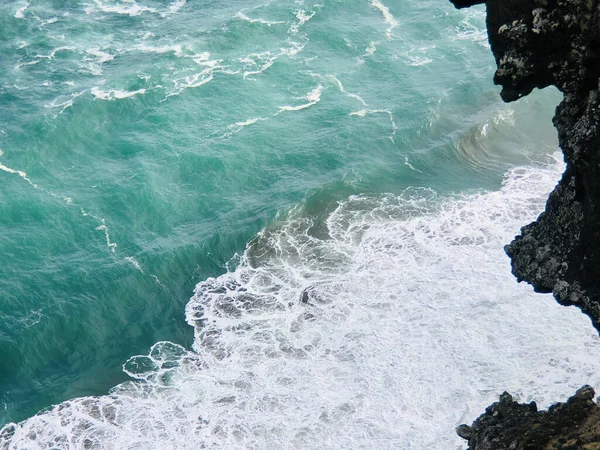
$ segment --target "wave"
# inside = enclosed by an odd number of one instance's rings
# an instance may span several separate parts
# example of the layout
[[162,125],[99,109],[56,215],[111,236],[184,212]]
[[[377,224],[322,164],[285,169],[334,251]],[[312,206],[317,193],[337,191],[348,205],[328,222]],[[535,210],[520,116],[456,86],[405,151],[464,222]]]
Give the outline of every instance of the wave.
[[182,7],[186,5],[186,0],[175,0],[169,5],[168,9],[168,13],[172,14],[178,12]]
[[473,9],[464,10],[464,17],[451,35],[453,39],[462,40],[467,40],[475,42],[487,48],[489,48],[487,29],[485,25],[485,20],[486,14],[484,9],[480,8],[471,8]]
[[373,8],[378,9],[382,13],[385,22],[388,26],[386,33],[387,40],[391,40],[393,31],[398,25],[397,19],[393,16],[388,7],[383,4],[378,0],[372,0],[371,4]]
[[544,94],[536,93],[528,99],[523,99],[519,106],[508,104],[503,105],[492,114],[483,120],[478,117],[473,118],[475,123],[455,141],[456,154],[461,163],[485,175],[491,171],[506,170],[512,164],[536,161],[544,152],[558,147],[558,140],[555,129],[548,127],[540,127],[539,124],[550,124],[552,112],[555,106],[560,100],[561,95],[556,89],[547,89]]
[[269,27],[273,25],[286,24],[286,22],[284,21],[270,21],[265,19],[257,18],[251,18],[244,14],[243,10],[238,12],[235,16],[237,18],[244,21],[251,23],[257,23],[268,26]]
[[319,85],[310,92],[302,98],[308,102],[297,106],[290,106],[288,105],[280,106],[278,111],[276,115],[282,112],[291,111],[298,111],[309,107],[319,103],[321,99],[321,95],[323,91],[323,86],[319,84]]
[[455,424],[473,419],[504,388],[525,399],[547,404],[583,383],[600,384],[600,343],[587,319],[577,311],[558,306],[550,297],[533,294],[528,286],[518,285],[510,274],[508,261],[502,250],[522,224],[536,217],[564,167],[555,161],[545,168],[520,167],[509,170],[499,191],[441,197],[432,190],[410,188],[397,195],[351,196],[320,219],[300,206],[256,236],[242,255],[233,259],[228,273],[199,283],[186,309],[187,322],[196,330],[193,352],[168,342],[155,343],[148,355],[131,358],[123,367],[133,380],[114,387],[108,395],[69,400],[18,424],[8,424],[0,432],[0,448],[114,449],[155,448],[333,448],[448,449],[462,445],[454,433]]
[[94,98],[98,100],[113,100],[129,98],[138,95],[142,95],[148,91],[144,88],[133,91],[127,91],[116,89],[111,89],[107,91],[103,91],[97,87],[93,87],[90,91]]
[[[146,12],[152,13],[156,13],[159,11],[155,8],[149,7],[137,4],[135,1],[126,1],[131,6],[127,6],[122,3],[110,4],[106,4],[98,0],[94,0],[97,9],[103,12],[108,13],[114,13],[122,15],[128,15],[133,17],[137,16]],[[93,10],[91,6],[88,6],[85,10],[87,14],[90,14]]]
[[19,19],[24,19],[25,17],[24,12],[28,9],[29,5],[30,7],[29,2],[24,2],[22,6],[16,11],[13,17]]

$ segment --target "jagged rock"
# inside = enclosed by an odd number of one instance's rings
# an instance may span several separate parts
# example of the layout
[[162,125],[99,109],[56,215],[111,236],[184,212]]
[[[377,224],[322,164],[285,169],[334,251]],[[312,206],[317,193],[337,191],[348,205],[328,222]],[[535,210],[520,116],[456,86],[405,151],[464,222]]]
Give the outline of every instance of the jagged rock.
[[494,403],[470,426],[464,424],[457,427],[457,433],[469,442],[469,450],[596,450],[600,449],[600,408],[593,400],[595,391],[589,386],[584,386],[564,403],[558,403],[552,406],[546,411],[538,411],[535,401],[528,404],[519,404],[506,392],[500,396],[499,402]]
[[[600,95],[599,90],[600,64],[600,0],[487,0],[487,25],[490,44],[498,66],[493,82],[502,86],[501,96],[508,103],[528,94],[535,88],[556,86],[565,96],[558,107],[553,122],[558,131],[559,141],[567,166],[563,177],[548,199],[545,210],[536,221],[522,228],[521,235],[504,248],[511,258],[513,274],[521,281],[529,282],[537,292],[552,293],[562,305],[575,305],[590,317],[595,327],[600,331],[600,139]],[[458,8],[484,2],[470,0],[451,0]]]
[[[591,318],[593,325],[600,331],[600,94],[600,0],[449,0],[458,8],[486,3],[488,37],[497,65],[494,82],[502,87],[501,96],[504,101],[511,102],[529,94],[534,89],[555,86],[565,95],[553,119],[567,166],[562,178],[548,199],[545,210],[536,221],[521,228],[521,235],[504,248],[511,259],[513,273],[518,280],[530,283],[536,292],[551,293],[562,305],[575,305]],[[600,408],[593,402],[594,390],[586,385],[564,404],[560,403],[551,406],[548,411],[538,411],[535,403],[518,404],[507,392],[470,426],[461,424],[455,431],[469,442],[469,450],[600,450]]]

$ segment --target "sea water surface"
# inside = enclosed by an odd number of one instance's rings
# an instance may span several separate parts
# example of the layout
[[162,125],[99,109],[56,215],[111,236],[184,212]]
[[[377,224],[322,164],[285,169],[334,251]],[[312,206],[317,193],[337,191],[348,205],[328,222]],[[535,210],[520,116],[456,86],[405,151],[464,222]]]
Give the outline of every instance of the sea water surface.
[[458,423],[471,421],[504,390],[544,405],[564,398],[583,383],[600,386],[600,342],[586,317],[516,283],[502,249],[525,223],[537,217],[563,169],[551,116],[561,95],[548,89],[510,105],[502,104],[491,81],[495,65],[486,40],[484,9],[455,10],[447,0],[235,0],[224,2],[187,0],[11,0],[0,3],[0,428],[0,449],[328,448],[465,449],[453,429]]

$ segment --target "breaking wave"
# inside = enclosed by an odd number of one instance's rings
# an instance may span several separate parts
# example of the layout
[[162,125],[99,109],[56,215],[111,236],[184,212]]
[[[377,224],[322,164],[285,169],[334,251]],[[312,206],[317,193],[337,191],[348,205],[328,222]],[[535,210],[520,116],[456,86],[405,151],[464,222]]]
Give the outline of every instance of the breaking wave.
[[300,206],[254,237],[243,254],[233,259],[228,273],[199,283],[185,313],[189,324],[196,330],[193,351],[165,341],[154,345],[148,355],[132,357],[123,367],[133,380],[115,387],[107,396],[78,398],[60,404],[18,424],[9,424],[0,431],[0,449],[47,448],[66,449],[233,448],[315,448],[436,449],[463,448],[453,431],[456,424],[470,421],[504,389],[546,405],[584,383],[600,385],[600,345],[592,328],[578,311],[558,306],[549,296],[536,295],[513,279],[502,248],[524,223],[535,218],[564,167],[554,160],[546,167],[517,167],[506,173],[501,190],[443,197],[428,189],[408,189],[397,195],[349,197],[319,219]]

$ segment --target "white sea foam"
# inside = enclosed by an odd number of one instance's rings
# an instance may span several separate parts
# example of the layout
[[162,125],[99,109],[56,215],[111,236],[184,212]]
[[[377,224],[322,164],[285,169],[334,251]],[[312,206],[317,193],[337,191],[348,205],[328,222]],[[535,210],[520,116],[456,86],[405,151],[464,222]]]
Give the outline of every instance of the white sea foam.
[[[308,13],[304,10],[296,10],[295,14],[297,21],[290,26],[288,33],[293,34],[298,33],[300,26],[304,25],[307,22],[315,16],[316,11],[312,11]],[[319,5],[314,5],[317,6]]]
[[[55,118],[62,114],[66,109],[73,106],[74,100],[82,95],[87,92],[87,89],[77,92],[71,94],[68,99],[55,99],[51,102],[44,105],[45,108],[49,108],[53,109],[57,108],[61,108],[59,112],[54,115]],[[74,87],[74,83],[70,82],[65,82],[63,83]]]
[[341,92],[346,94],[348,97],[353,98],[359,101],[360,102],[366,107],[366,103],[360,95],[352,93],[346,91],[341,81],[336,77],[330,74],[329,78],[336,84],[338,88]]
[[134,49],[141,51],[145,53],[155,53],[160,54],[172,52],[177,56],[183,56],[183,50],[181,44],[175,44],[159,46],[154,46],[148,45],[144,42],[135,46]]
[[229,137],[239,132],[243,129],[258,122],[265,121],[269,118],[259,117],[254,117],[256,118],[251,118],[244,121],[240,121],[228,126],[228,132],[224,133],[222,137],[225,138]]
[[458,27],[451,31],[451,38],[453,39],[474,41],[485,47],[489,47],[486,25],[485,24],[485,11],[484,11],[473,8],[465,11],[464,13],[465,17],[461,21]]
[[260,117],[256,117],[258,118],[252,118],[245,121],[238,122],[233,125],[233,127],[244,127],[257,123],[258,121],[262,121],[267,120],[267,119]]
[[125,91],[117,89],[111,89],[107,91],[104,91],[97,87],[93,87],[90,92],[96,99],[101,100],[112,100],[129,98],[138,95],[144,94],[148,91],[144,88],[133,91]]
[[42,313],[42,309],[37,309],[39,310],[34,310],[30,312],[27,316],[22,319],[21,320],[25,328],[29,328],[39,323],[43,317],[44,317]]
[[195,54],[193,57],[194,62],[195,62],[200,65],[210,65],[214,66],[220,61],[215,61],[209,62],[210,54],[209,52],[203,52],[199,54]]
[[140,264],[135,257],[134,257],[129,256],[124,258],[125,260],[134,266],[134,268],[143,274],[144,272]]
[[199,87],[211,81],[213,77],[212,71],[204,71],[185,78],[185,83],[182,83],[180,86],[181,89]]
[[41,59],[38,59],[24,63],[20,63],[15,66],[15,69],[18,69],[22,67],[30,66],[35,65],[41,62],[43,60]]
[[248,76],[260,74],[272,66],[276,60],[280,55],[274,55],[269,51],[257,54],[252,54],[238,60],[247,66],[250,65],[250,67],[259,67],[254,70],[246,70],[243,74],[243,78],[247,78]]
[[53,100],[51,103],[47,104],[44,105],[45,108],[61,108],[60,112],[54,117],[56,117],[61,114],[68,108],[72,106],[73,106],[73,99],[70,99],[63,102],[58,102],[57,100]]
[[382,13],[385,22],[388,26],[386,32],[386,36],[389,41],[392,37],[393,30],[399,25],[397,19],[393,16],[388,7],[383,4],[378,0],[372,0],[371,5]]
[[[31,180],[25,171],[14,169],[0,163],[0,170],[10,174],[14,174],[17,175],[27,182],[33,188],[62,201],[64,201],[67,206],[76,206],[72,198],[64,195],[57,194],[39,185]],[[95,230],[103,232],[106,240],[107,247],[114,253],[117,247],[117,244],[111,240],[108,227],[105,219],[94,214],[90,213],[83,208],[79,207],[81,214],[85,217],[90,217],[100,224]],[[2,442],[2,437],[0,433],[0,448],[5,449],[1,446]]]
[[80,208],[81,214],[85,217],[91,217],[100,223],[100,225],[96,227],[96,231],[102,231],[104,234],[107,246],[113,254],[117,250],[118,244],[112,241],[110,235],[110,231],[106,223],[106,220],[103,218],[88,212],[84,208]]
[[285,43],[289,45],[288,46],[280,49],[280,55],[284,55],[290,57],[294,56],[304,49],[304,48],[306,44],[307,40],[305,42],[301,43],[293,41],[288,39]]
[[441,198],[428,189],[409,189],[399,195],[353,196],[344,201],[322,222],[297,207],[284,221],[262,232],[252,241],[232,272],[199,283],[187,309],[187,320],[195,329],[194,353],[164,341],[154,345],[148,355],[131,358],[123,368],[135,380],[115,387],[108,396],[73,399],[16,425],[11,423],[0,432],[0,447],[10,450],[24,448],[182,449],[203,448],[361,448],[407,450],[465,448],[453,431],[456,424],[474,419],[505,388],[524,401],[535,400],[542,406],[564,398],[583,383],[600,386],[600,342],[588,319],[577,310],[561,307],[549,296],[532,293],[530,287],[516,284],[502,249],[523,224],[535,218],[564,167],[558,163],[546,168],[517,168],[508,172],[500,191]]
[[51,17],[48,19],[43,19],[38,16],[32,13],[32,17],[39,23],[40,27],[43,27],[47,25],[50,25],[57,22],[58,21],[58,17]]
[[103,72],[102,67],[104,63],[115,59],[113,55],[98,48],[90,48],[86,50],[86,54],[90,56],[83,57],[83,62],[86,63],[79,66],[83,69],[89,70],[90,73],[97,76],[101,76]]
[[6,166],[0,163],[0,170],[11,174],[15,174],[19,176],[23,179],[29,184],[36,189],[39,188],[37,185],[30,180],[25,172],[21,170],[16,170]]
[[409,65],[417,67],[420,66],[426,65],[434,61],[430,58],[421,56],[412,56],[410,57],[409,58]]
[[24,19],[24,12],[28,9],[29,5],[29,3],[27,2],[25,2],[22,7],[17,10],[14,15],[14,18],[23,19]]
[[200,77],[200,74],[196,74],[196,75],[184,78],[184,81],[180,80],[174,80],[175,87],[169,89],[165,97],[160,101],[162,102],[166,101],[168,98],[172,97],[177,96],[182,93],[185,89],[199,87],[213,80],[213,74],[203,78]]
[[76,51],[76,48],[71,46],[62,46],[54,49],[47,55],[43,55],[39,54],[35,55],[35,57],[40,58],[42,58],[50,60],[54,59],[54,58],[58,52],[71,51]]
[[292,57],[294,56],[304,49],[306,43],[301,43],[287,39],[286,41],[287,47],[283,47],[279,49],[279,53],[275,53],[270,50],[258,53],[252,53],[242,58],[239,58],[238,61],[243,64],[243,79],[247,78],[248,76],[260,74],[272,66],[279,57],[285,56]]
[[[39,185],[31,180],[25,171],[14,169],[0,163],[0,170],[10,174],[14,174],[17,175],[27,182],[33,188],[62,201],[64,201],[67,206],[76,206],[72,198],[70,197],[55,193]],[[82,216],[91,218],[101,225],[96,227],[96,231],[103,231],[107,246],[113,254],[117,248],[117,243],[111,241],[110,232],[105,219],[87,211],[83,207],[79,207]],[[4,450],[2,438],[2,433],[0,429],[0,447]],[[129,261],[128,257],[124,258]]]
[[377,50],[374,42],[370,42],[368,47],[365,49],[365,53],[369,55],[373,55],[376,51]]
[[278,112],[274,115],[276,115],[282,112],[289,111],[298,111],[307,108],[316,104],[320,101],[322,92],[323,90],[323,86],[319,84],[319,85],[306,95],[302,98],[309,102],[296,106],[290,106],[286,105],[284,106],[280,106]]
[[175,0],[169,5],[168,12],[172,14],[177,12],[186,4],[186,0]]
[[270,27],[271,26],[279,24],[284,24],[287,22],[281,21],[270,21],[265,19],[259,18],[251,18],[244,14],[243,10],[237,13],[235,17],[241,20],[246,21],[250,23],[257,23],[265,25]]
[[[103,12],[108,13],[114,13],[124,15],[128,15],[134,17],[146,12],[152,13],[156,13],[159,11],[155,8],[140,5],[134,1],[127,1],[132,6],[126,6],[122,2],[111,4],[106,4],[98,0],[94,0],[97,9]],[[94,10],[89,7],[84,10],[89,14]]]
[[297,10],[295,14],[299,25],[302,25],[309,21],[309,20],[313,18],[316,13],[316,11],[312,11],[308,13],[304,10]]
[[214,76],[214,72],[211,67],[198,73],[179,79],[174,80],[174,87],[173,91],[168,94],[167,97],[174,95],[178,95],[180,93],[184,90],[190,88],[196,88],[201,86],[213,80]]
[[358,57],[357,59],[359,64],[363,64],[365,60],[365,58],[372,56],[377,50],[376,45],[379,43],[371,41],[369,44],[365,49],[365,53]]
[[179,95],[182,92],[187,89],[200,87],[212,81],[216,72],[230,73],[221,66],[222,60],[213,60],[209,59],[211,53],[206,52],[193,55],[193,62],[205,68],[199,72],[180,78],[172,79],[173,87],[168,89],[166,97],[160,101],[165,101],[170,97]]
[[34,18],[39,22],[41,26],[44,26],[52,24],[57,22],[58,21],[58,17],[52,17],[48,19],[45,20],[40,18],[39,17],[34,15]]
[[404,164],[412,170],[423,174],[424,172],[420,171],[422,170],[417,169],[409,162],[408,157],[405,157],[405,161]]
[[404,55],[408,64],[416,67],[425,65],[433,62],[433,59],[428,55],[429,51],[435,48],[435,44],[430,46],[425,46],[419,47],[411,46],[409,50]]
[[96,47],[92,48],[87,48],[86,53],[97,58],[95,62],[99,63],[97,64],[102,64],[109,61],[114,60],[114,55],[111,54],[101,50],[100,48]]

